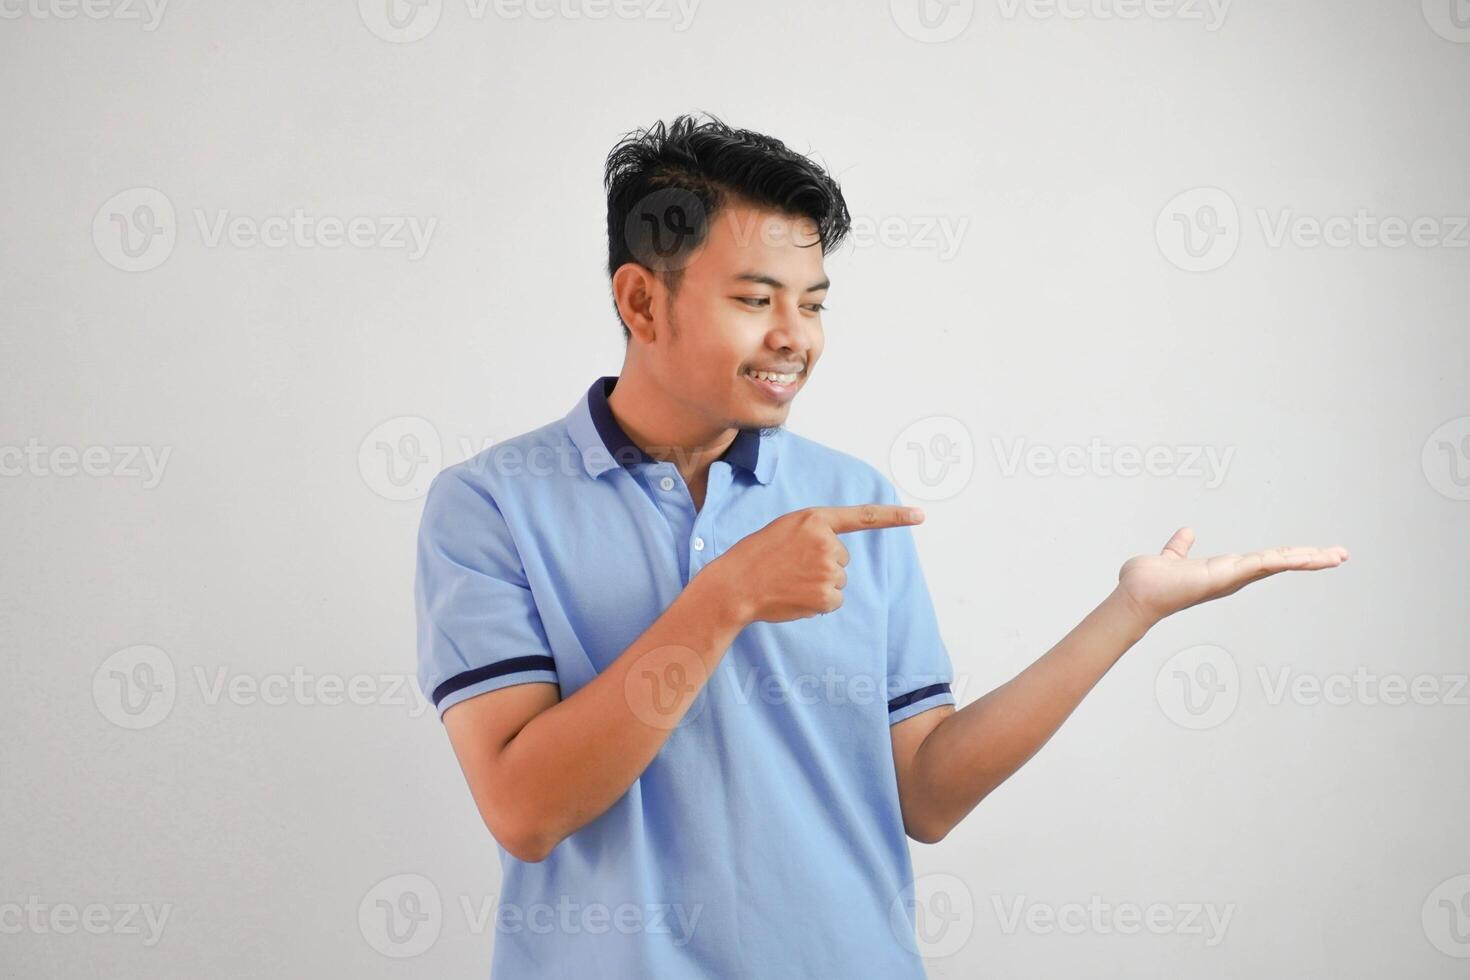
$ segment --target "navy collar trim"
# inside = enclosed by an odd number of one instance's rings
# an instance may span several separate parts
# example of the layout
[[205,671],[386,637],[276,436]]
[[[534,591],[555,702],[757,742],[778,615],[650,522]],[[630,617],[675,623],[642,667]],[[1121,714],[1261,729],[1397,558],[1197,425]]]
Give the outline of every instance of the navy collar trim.
[[[608,398],[616,384],[619,376],[603,376],[594,381],[588,391],[587,399],[592,421],[605,446],[613,458],[627,469],[638,463],[653,463],[657,462],[632,441],[615,419],[608,403]],[[738,466],[754,474],[758,465],[761,438],[759,429],[744,428],[738,430],[735,438],[721,458],[733,466]]]

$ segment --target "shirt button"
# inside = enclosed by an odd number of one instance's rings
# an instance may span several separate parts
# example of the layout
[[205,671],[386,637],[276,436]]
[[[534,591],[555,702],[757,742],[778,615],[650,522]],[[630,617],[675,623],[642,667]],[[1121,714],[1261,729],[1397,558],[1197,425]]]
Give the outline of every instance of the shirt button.
[[659,484],[660,488],[666,491],[673,489],[675,483],[671,477],[665,476],[660,480]]
[[702,537],[695,537],[693,540],[693,546],[696,551],[703,551],[705,544]]

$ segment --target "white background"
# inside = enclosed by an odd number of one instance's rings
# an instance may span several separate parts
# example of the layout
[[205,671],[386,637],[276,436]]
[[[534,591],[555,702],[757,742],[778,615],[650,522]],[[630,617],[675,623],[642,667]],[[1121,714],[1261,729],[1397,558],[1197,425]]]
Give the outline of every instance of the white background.
[[[1456,977],[1470,965],[1466,651],[1470,475],[1468,28],[1446,0],[1204,4],[935,4],[926,28],[909,3],[702,2],[688,20],[671,4],[598,17],[589,6],[483,8],[464,0],[400,8],[408,34],[388,29],[382,3],[178,2],[161,11],[10,0],[0,5],[0,107],[6,150],[0,193],[0,521],[5,552],[0,582],[0,975],[34,977],[480,977],[488,972],[499,867],[438,721],[413,692],[412,554],[423,484],[439,467],[564,414],[597,375],[618,373],[624,344],[607,296],[602,161],[623,132],[700,108],[811,153],[837,177],[866,237],[832,254],[826,356],[790,415],[791,429],[883,467],[929,515],[918,539],[964,705],[1038,658],[1109,592],[1122,561],[1193,525],[1200,555],[1292,544],[1346,545],[1353,560],[1334,571],[1280,576],[1161,623],[1117,665],[1041,754],[937,846],[913,845],[921,898],[961,910],[926,948],[933,977]],[[381,243],[330,248],[308,235],[275,247],[208,235],[221,216],[255,225],[299,211],[310,220],[402,217],[432,228],[423,254]],[[1230,454],[1219,480],[1187,466],[1131,476],[1092,462],[1073,475],[1008,460],[1009,450],[1073,451],[1100,445]],[[402,910],[404,889],[440,903],[415,932],[388,934],[379,898]],[[914,442],[971,469],[937,492],[910,468]],[[1383,245],[1372,222],[1427,218],[1430,244]],[[1174,925],[1124,933],[1112,913],[1159,904]],[[1311,242],[1311,225],[1365,213],[1340,246]],[[1275,696],[1282,677],[1324,681],[1345,697]],[[1438,692],[1425,703],[1382,704],[1392,678]],[[1184,920],[1192,903],[1231,915],[1222,936]],[[1066,932],[1045,918],[1091,902],[1105,912]],[[1178,235],[1213,227],[1216,245],[1191,259]],[[248,685],[303,676],[273,704]],[[357,684],[362,703],[329,703],[332,683]],[[153,937],[129,904],[169,914]],[[68,920],[96,902],[96,935]],[[143,251],[123,253],[120,220]],[[952,249],[931,228],[963,229]],[[842,909],[797,909],[815,923]]]

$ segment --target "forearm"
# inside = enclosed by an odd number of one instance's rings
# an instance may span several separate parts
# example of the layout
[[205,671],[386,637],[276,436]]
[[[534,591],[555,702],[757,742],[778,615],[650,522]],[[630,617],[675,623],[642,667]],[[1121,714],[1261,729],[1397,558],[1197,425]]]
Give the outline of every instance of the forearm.
[[941,838],[991,792],[1036,754],[1113,664],[1153,625],[1121,592],[1114,591],[1057,644],[1012,680],[946,718],[925,737],[914,757],[911,801],[915,824],[928,828],[926,837]]
[[536,715],[502,748],[496,770],[503,797],[515,799],[521,825],[535,829],[531,835],[545,851],[610,808],[646,769],[698,695],[706,681],[745,624],[735,596],[712,577],[698,574],[657,620],[609,666],[572,695]]

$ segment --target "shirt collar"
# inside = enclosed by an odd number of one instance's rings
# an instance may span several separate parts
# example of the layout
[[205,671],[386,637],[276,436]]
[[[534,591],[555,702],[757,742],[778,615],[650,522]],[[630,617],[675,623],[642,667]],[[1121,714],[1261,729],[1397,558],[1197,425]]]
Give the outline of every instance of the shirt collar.
[[[595,477],[620,465],[630,470],[636,464],[657,462],[632,441],[615,419],[607,400],[616,384],[619,376],[602,376],[595,380],[567,417],[569,433],[580,451],[588,474]],[[770,482],[776,462],[776,429],[763,433],[759,428],[742,428],[720,459],[752,474],[762,485]]]

